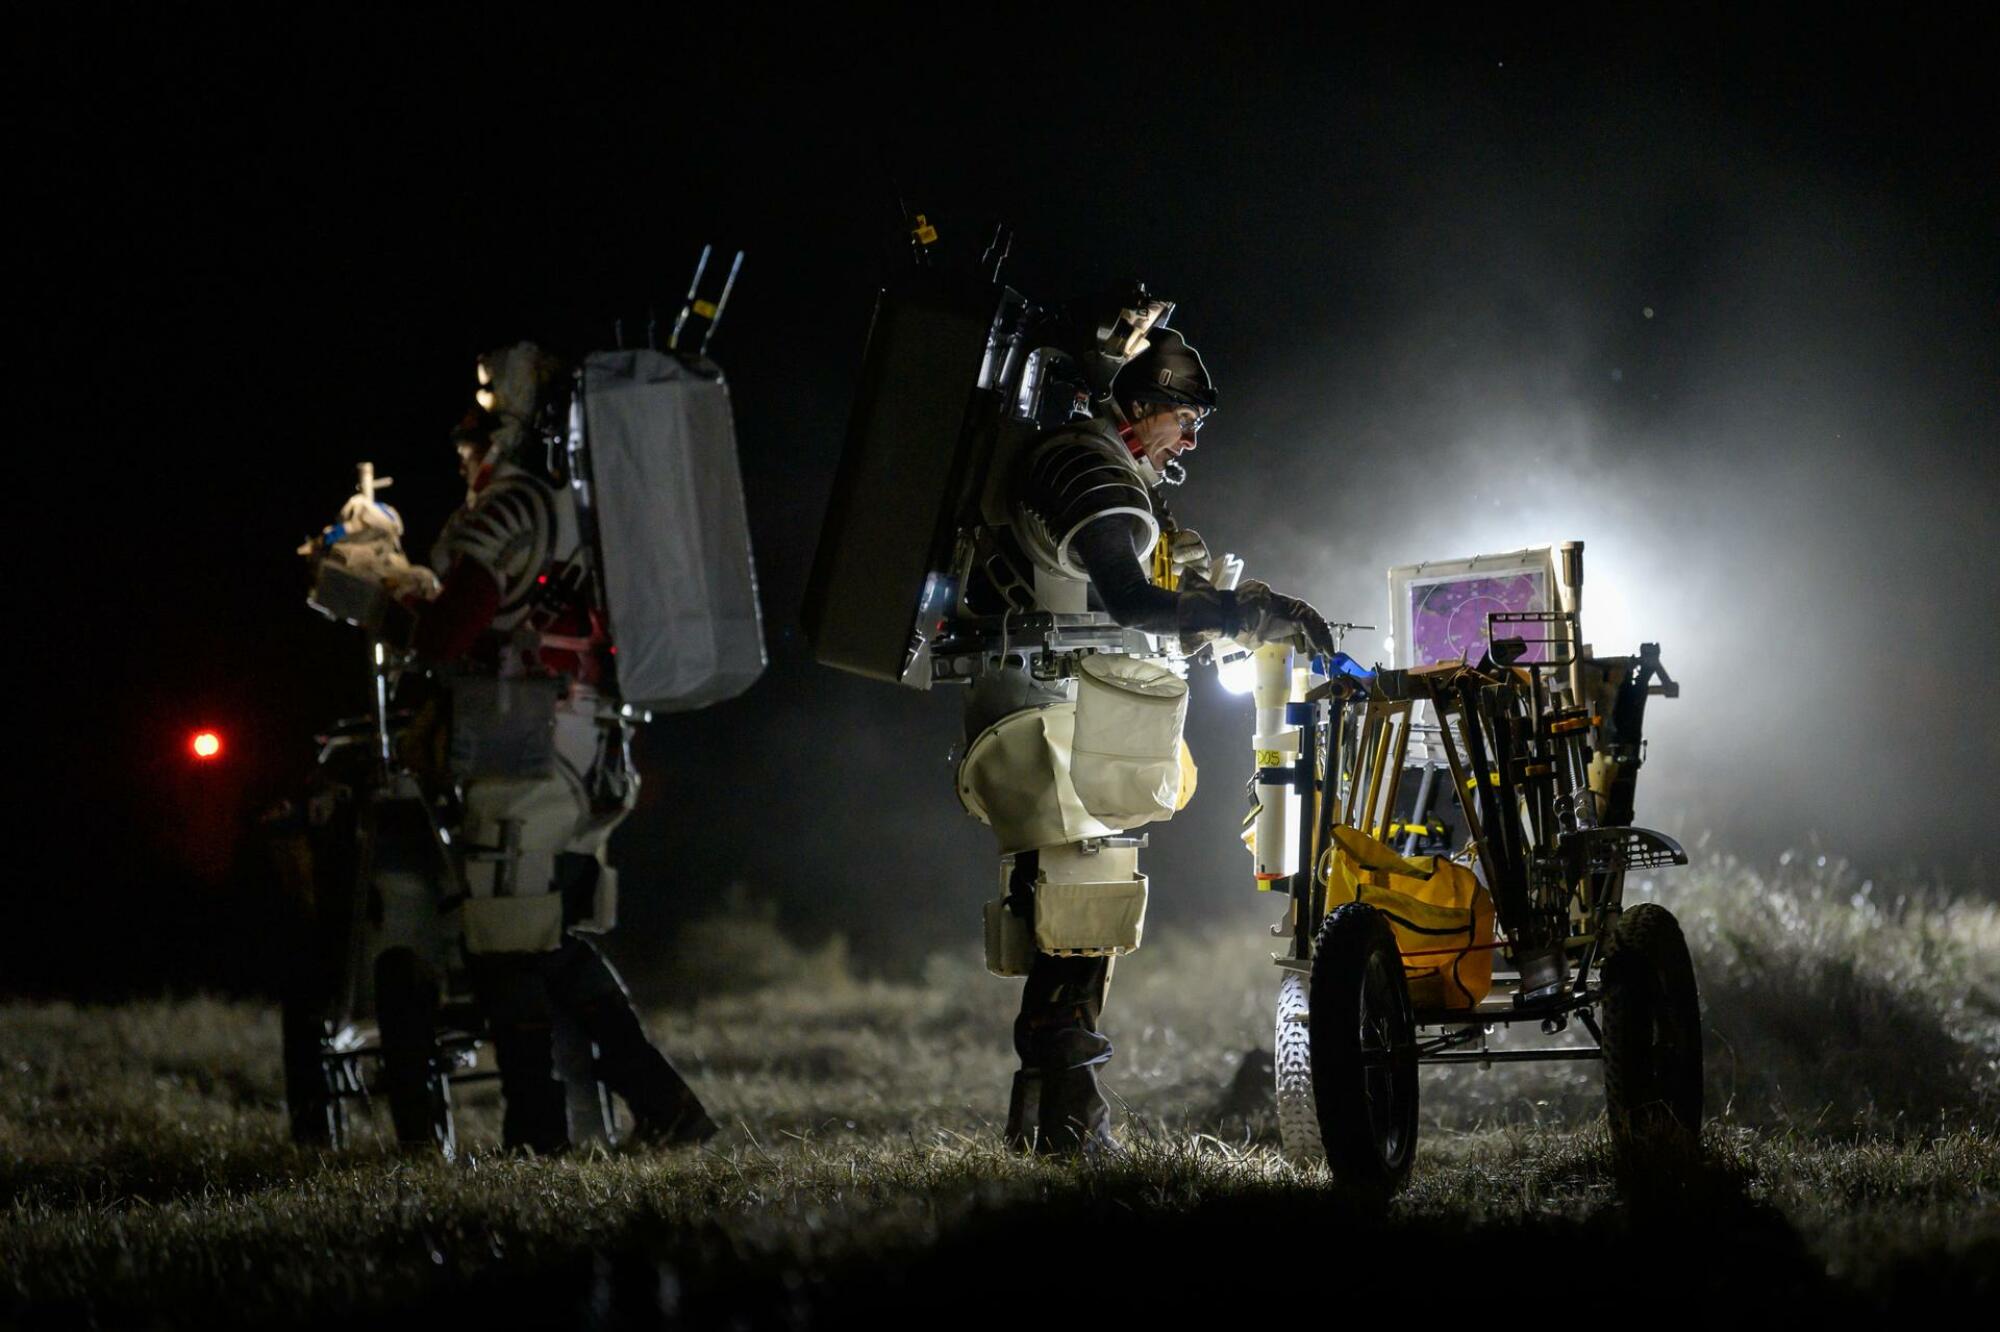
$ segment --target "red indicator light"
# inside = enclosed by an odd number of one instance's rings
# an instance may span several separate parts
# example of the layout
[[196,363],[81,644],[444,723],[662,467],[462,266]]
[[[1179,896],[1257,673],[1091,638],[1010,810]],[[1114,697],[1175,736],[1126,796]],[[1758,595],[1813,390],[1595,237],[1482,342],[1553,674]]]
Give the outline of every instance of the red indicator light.
[[220,755],[222,747],[219,735],[212,731],[203,730],[196,733],[190,739],[190,750],[197,759],[205,761],[215,759]]

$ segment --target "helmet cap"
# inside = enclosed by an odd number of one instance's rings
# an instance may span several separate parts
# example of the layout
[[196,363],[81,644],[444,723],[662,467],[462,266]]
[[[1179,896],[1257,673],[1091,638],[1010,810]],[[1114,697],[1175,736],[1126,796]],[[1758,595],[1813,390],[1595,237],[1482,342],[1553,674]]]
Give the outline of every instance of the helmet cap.
[[1113,382],[1113,396],[1121,403],[1162,403],[1213,411],[1217,403],[1216,389],[1197,350],[1186,342],[1178,330],[1155,328],[1150,333],[1149,345],[1121,368]]

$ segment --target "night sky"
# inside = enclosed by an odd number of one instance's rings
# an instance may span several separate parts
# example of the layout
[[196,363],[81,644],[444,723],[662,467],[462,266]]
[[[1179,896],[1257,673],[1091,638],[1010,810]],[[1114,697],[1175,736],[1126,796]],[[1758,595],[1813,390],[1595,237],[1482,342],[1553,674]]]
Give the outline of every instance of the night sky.
[[[1601,649],[1658,639],[1684,696],[1656,706],[1640,820],[1760,864],[1794,852],[1850,858],[1868,876],[1990,890],[2000,606],[1992,566],[2000,364],[1992,43],[1983,31],[1850,12],[1752,31],[1708,14],[1540,29],[1445,14],[1410,32],[1132,7],[1083,25],[1068,10],[962,9],[981,33],[944,34],[929,10],[901,19],[706,27],[674,11],[615,21],[578,12],[405,28],[379,16],[303,21],[290,10],[209,27],[82,15],[21,39],[13,64],[29,113],[15,147],[16,331],[32,375],[15,383],[14,508],[29,516],[15,672],[34,747],[19,835],[30,848],[0,989],[261,983],[273,966],[252,856],[234,832],[309,759],[313,729],[363,706],[360,639],[307,611],[298,541],[332,519],[362,458],[391,476],[419,559],[461,490],[445,433],[466,404],[474,354],[520,336],[577,353],[671,313],[702,243],[749,253],[714,352],[731,375],[772,665],[740,700],[648,729],[645,801],[619,838],[627,917],[615,951],[643,980],[677,922],[718,909],[735,883],[805,938],[842,930],[870,966],[905,966],[933,947],[975,948],[992,844],[950,794],[958,696],[915,694],[814,666],[799,632],[799,603],[852,395],[872,293],[895,254],[896,192],[975,254],[999,220],[1018,232],[1007,280],[1046,301],[1135,275],[1172,299],[1223,394],[1174,506],[1183,521],[1335,619],[1384,623],[1388,565],[1581,537],[1589,546],[1585,625]],[[1189,736],[1205,780],[1193,808],[1153,834],[1154,922],[1238,929],[1260,912],[1236,838],[1250,715],[1198,670]],[[224,730],[227,762],[194,773],[181,746],[198,724]]]

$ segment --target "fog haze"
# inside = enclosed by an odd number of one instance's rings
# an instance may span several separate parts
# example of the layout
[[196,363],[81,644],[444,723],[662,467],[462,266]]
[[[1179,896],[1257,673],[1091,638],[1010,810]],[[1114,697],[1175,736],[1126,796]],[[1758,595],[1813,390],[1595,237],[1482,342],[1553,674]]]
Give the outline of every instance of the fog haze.
[[[249,805],[309,754],[308,736],[361,703],[357,645],[303,607],[292,549],[333,515],[361,456],[396,478],[414,550],[458,498],[445,432],[462,409],[474,352],[516,336],[582,349],[669,311],[700,244],[750,252],[715,352],[731,374],[772,663],[742,700],[652,726],[641,745],[646,791],[620,839],[628,960],[654,953],[679,922],[719,908],[732,884],[806,934],[847,933],[864,960],[901,965],[939,947],[974,948],[994,850],[951,786],[958,697],[926,696],[815,665],[798,631],[798,606],[847,414],[873,292],[894,255],[898,192],[975,255],[996,221],[1016,229],[1006,278],[1037,300],[1136,275],[1176,301],[1223,404],[1173,501],[1181,520],[1331,617],[1385,627],[1349,641],[1367,659],[1386,633],[1386,568],[1576,538],[1587,542],[1586,633],[1601,651],[1661,643],[1680,698],[1651,710],[1640,818],[1714,849],[1765,861],[1790,847],[1989,889],[1980,855],[2000,720],[1980,671],[1994,659],[2000,257],[1978,35],[1860,18],[1826,34],[1712,32],[1687,17],[1532,33],[1496,19],[1428,33],[1234,26],[1212,16],[1136,64],[1133,34],[993,34],[978,60],[938,35],[857,21],[816,35],[795,26],[661,31],[596,44],[567,33],[269,35],[216,56],[191,33],[82,35],[38,50],[45,132],[29,137],[29,203],[50,221],[43,262],[51,346],[71,389],[37,480],[73,529],[94,534],[55,573],[58,603],[78,607],[66,688],[93,700],[84,719],[50,736],[56,827],[132,829],[97,871],[102,898],[57,897],[38,939],[104,901],[180,901],[159,885],[194,881],[156,757],[194,717],[227,720],[244,758],[233,799]],[[1154,919],[1162,924],[1259,911],[1237,839],[1249,704],[1196,673],[1190,735],[1203,787],[1184,815],[1153,830]],[[194,907],[157,908],[189,932],[216,933]]]

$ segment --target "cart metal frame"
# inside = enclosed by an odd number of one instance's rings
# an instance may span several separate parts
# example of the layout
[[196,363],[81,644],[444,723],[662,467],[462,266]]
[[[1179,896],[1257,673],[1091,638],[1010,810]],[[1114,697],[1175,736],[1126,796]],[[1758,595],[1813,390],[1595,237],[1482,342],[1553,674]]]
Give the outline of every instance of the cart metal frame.
[[[1436,826],[1444,777],[1465,839],[1452,858],[1473,868],[1495,904],[1492,989],[1474,1008],[1417,1008],[1405,996],[1407,1036],[1379,1036],[1355,1067],[1407,1066],[1411,1099],[1416,1066],[1605,1060],[1605,946],[1622,913],[1624,877],[1632,869],[1687,864],[1687,854],[1670,836],[1631,825],[1632,777],[1644,756],[1641,728],[1645,698],[1679,694],[1650,643],[1632,657],[1596,659],[1584,648],[1575,611],[1496,612],[1488,617],[1489,653],[1475,666],[1458,661],[1406,670],[1361,671],[1344,657],[1315,662],[1311,686],[1286,706],[1286,721],[1304,737],[1283,780],[1300,794],[1298,873],[1269,885],[1289,894],[1287,919],[1271,930],[1290,945],[1272,961],[1301,980],[1281,988],[1278,1041],[1281,1124],[1289,1129],[1285,1023],[1311,1023],[1311,1011],[1299,1001],[1315,971],[1315,949],[1330,916],[1325,885],[1335,826],[1351,827],[1385,842],[1401,836],[1405,855]],[[1495,1050],[1488,1041],[1497,1030],[1527,1024],[1546,1042],[1534,1048]],[[1418,795],[1407,808],[1400,801],[1410,775],[1419,777]],[[1320,1144],[1310,1141],[1288,1152],[1308,1157]],[[1588,1036],[1576,1044],[1572,1021]]]

